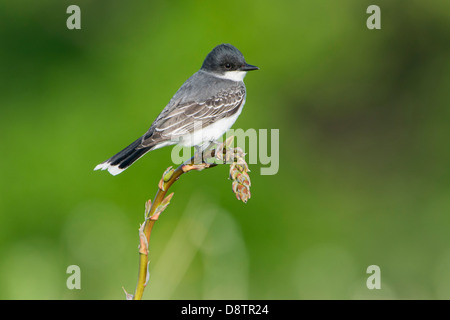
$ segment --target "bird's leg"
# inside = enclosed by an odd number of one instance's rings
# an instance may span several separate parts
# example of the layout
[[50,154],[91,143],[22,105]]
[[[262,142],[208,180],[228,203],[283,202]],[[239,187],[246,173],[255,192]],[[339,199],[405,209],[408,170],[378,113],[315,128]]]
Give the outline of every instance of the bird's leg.
[[233,146],[234,136],[232,136],[227,138],[224,142],[214,142],[217,144],[215,148],[215,158],[220,161],[224,164],[226,163],[230,163],[234,161],[234,155],[236,151],[235,150],[241,148],[234,148]]
[[194,163],[198,165],[203,164],[209,164],[208,160],[212,159],[213,163],[224,163],[222,164],[233,162],[235,150],[232,146],[234,136],[228,138],[223,142],[216,140],[209,140],[206,148],[202,148],[201,146],[195,146],[196,152],[194,158]]
[[217,160],[222,161],[223,159],[223,154],[225,146],[224,142],[222,142],[215,140],[211,140],[210,143],[210,147],[214,146],[213,147],[214,152],[214,156]]
[[195,150],[194,157],[194,163],[195,165],[199,165],[203,163],[204,163],[203,156],[203,152],[201,146],[194,146],[196,151]]
[[209,140],[208,142],[208,146],[204,149],[203,153],[204,157],[204,161],[206,161],[209,159],[213,159],[213,163],[214,161],[215,163],[214,158],[220,160],[222,159],[217,157],[218,154],[222,154],[224,150],[224,143],[221,142],[217,140]]

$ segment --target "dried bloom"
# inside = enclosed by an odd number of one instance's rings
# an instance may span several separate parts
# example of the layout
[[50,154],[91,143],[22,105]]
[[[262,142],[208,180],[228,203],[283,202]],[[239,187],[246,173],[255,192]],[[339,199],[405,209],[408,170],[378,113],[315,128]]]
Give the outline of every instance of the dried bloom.
[[234,148],[232,153],[234,162],[230,166],[230,178],[233,182],[232,183],[232,187],[233,191],[236,195],[237,199],[243,201],[245,204],[251,196],[250,191],[251,182],[248,173],[250,171],[246,162],[244,158],[246,154],[239,148]]

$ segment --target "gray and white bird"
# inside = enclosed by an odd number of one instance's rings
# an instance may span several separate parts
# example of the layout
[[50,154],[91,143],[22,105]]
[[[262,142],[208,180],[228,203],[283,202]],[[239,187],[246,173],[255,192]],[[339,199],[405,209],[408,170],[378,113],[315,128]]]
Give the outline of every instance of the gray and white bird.
[[217,46],[207,55],[200,70],[195,73],[182,85],[159,115],[145,134],[118,153],[102,163],[96,166],[94,170],[107,170],[113,175],[119,174],[148,152],[165,146],[177,144],[184,146],[194,146],[203,150],[219,138],[235,123],[243,108],[246,98],[246,89],[243,80],[248,71],[260,69],[255,66],[247,64],[242,53],[236,48],[229,44],[222,44]]

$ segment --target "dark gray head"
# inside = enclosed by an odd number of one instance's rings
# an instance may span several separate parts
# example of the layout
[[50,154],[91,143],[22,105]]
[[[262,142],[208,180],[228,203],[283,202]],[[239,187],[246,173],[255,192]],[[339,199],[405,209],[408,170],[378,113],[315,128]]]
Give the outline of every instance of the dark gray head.
[[259,68],[255,66],[247,64],[241,52],[236,48],[230,44],[222,44],[217,46],[208,54],[203,63],[201,70],[212,72],[216,74],[222,75],[226,75],[228,73],[239,73],[244,75],[248,71],[254,70],[258,70]]

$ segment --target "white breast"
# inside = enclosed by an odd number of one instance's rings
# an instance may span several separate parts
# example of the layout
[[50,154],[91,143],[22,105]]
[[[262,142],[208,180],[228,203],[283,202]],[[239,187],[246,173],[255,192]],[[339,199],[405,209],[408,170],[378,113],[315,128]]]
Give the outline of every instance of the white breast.
[[194,130],[194,133],[183,136],[179,143],[180,145],[185,146],[200,146],[212,141],[217,141],[236,121],[242,111],[243,107],[245,103],[245,97],[239,109],[235,114],[230,117],[221,119],[217,121],[213,124],[207,127],[203,128],[200,127],[196,130]]

